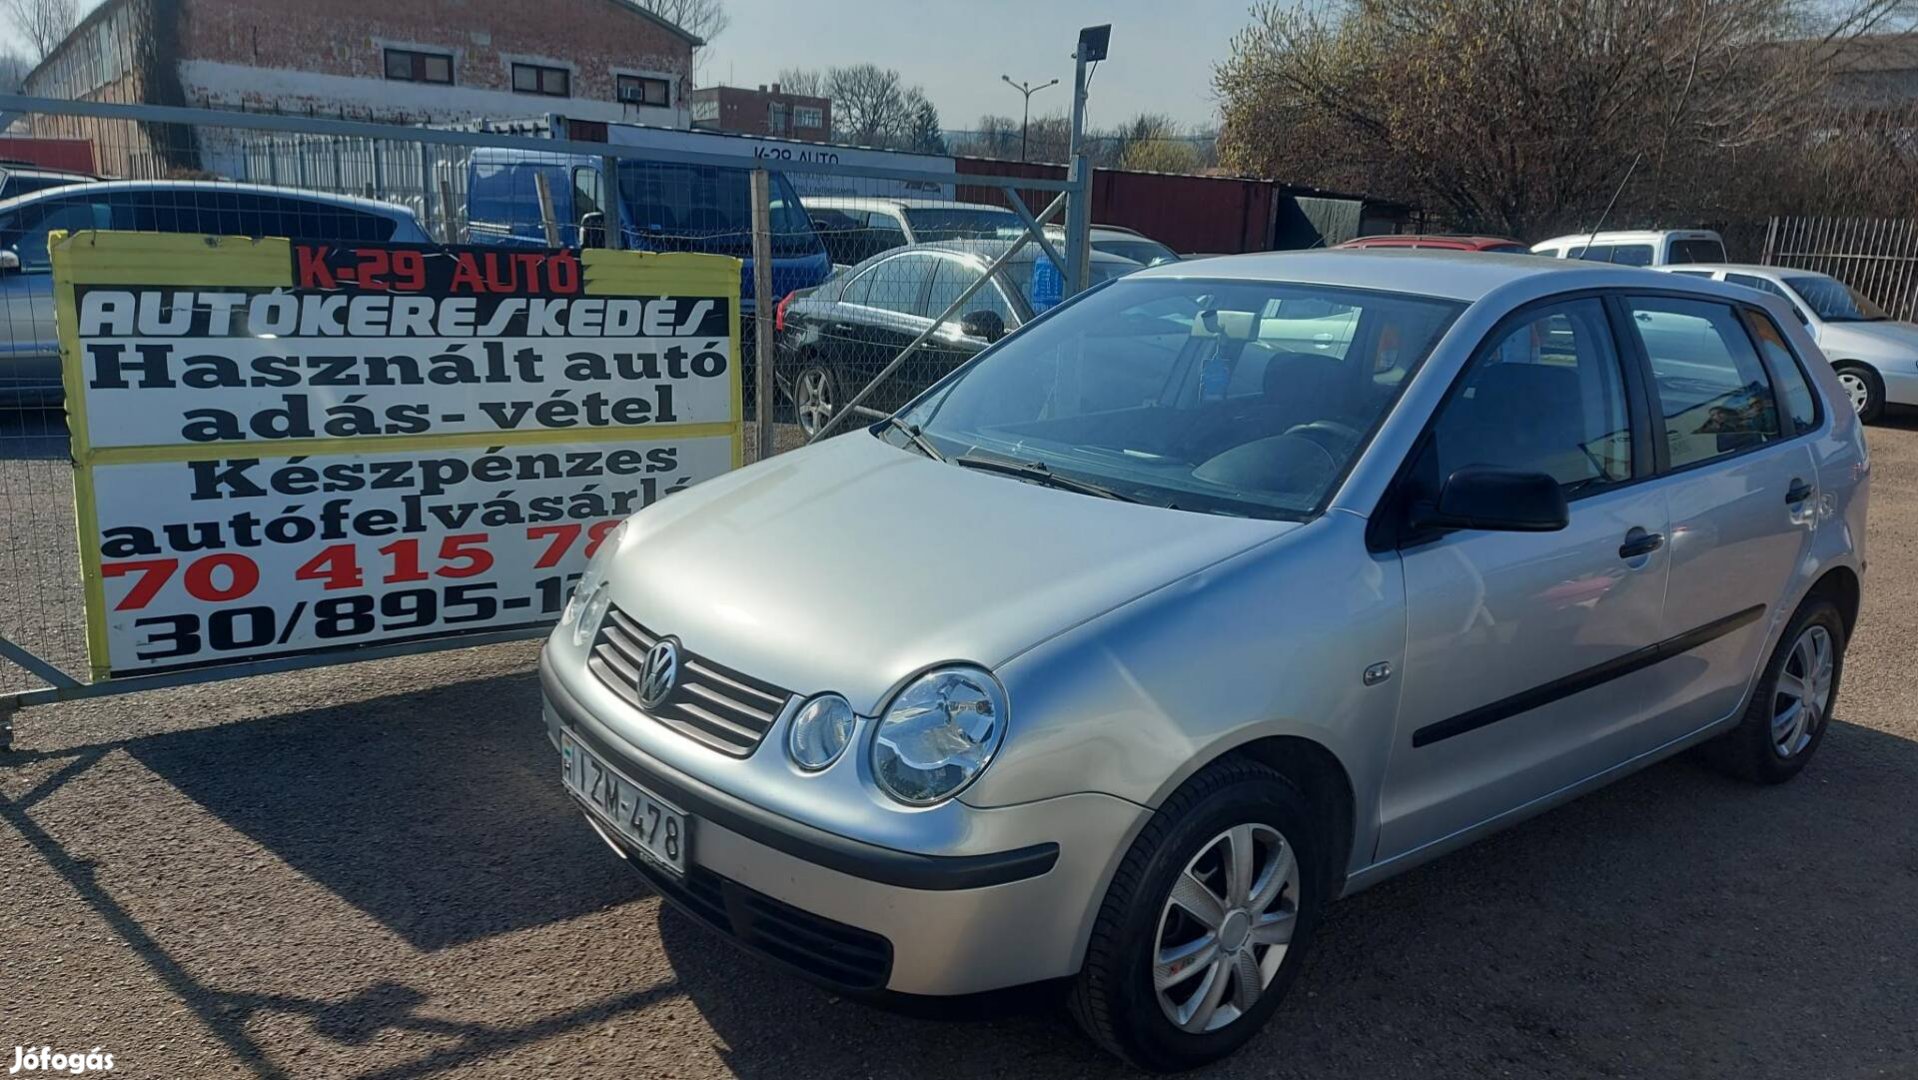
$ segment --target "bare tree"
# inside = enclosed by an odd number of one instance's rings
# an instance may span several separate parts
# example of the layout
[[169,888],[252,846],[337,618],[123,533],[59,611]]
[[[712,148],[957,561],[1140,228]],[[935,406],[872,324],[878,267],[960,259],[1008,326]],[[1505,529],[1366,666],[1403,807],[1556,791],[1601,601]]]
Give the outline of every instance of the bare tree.
[[826,75],[819,70],[789,67],[779,70],[776,80],[785,92],[814,97],[826,96]]
[[2,10],[29,47],[36,62],[45,60],[78,24],[80,17],[78,0],[3,0]]
[[1234,170],[1406,198],[1437,210],[1454,225],[1521,235],[1589,227],[1614,194],[1621,196],[1611,222],[1674,223],[1730,213],[1753,174],[1788,158],[1813,132],[1823,91],[1823,50],[1889,18],[1893,0],[1864,0],[1841,12],[1828,0],[1620,0],[1345,0],[1329,8],[1299,8],[1263,0],[1214,74],[1225,120],[1220,136],[1221,159]]
[[25,77],[35,65],[33,60],[25,54],[17,51],[0,51],[0,91],[10,92],[18,92],[22,89]]
[[[661,17],[709,43],[730,25],[730,16],[725,10],[723,0],[627,0],[632,4]],[[8,3],[17,3],[21,0],[7,0]]]
[[883,146],[902,129],[907,118],[906,92],[898,71],[868,63],[830,69],[826,78],[827,95],[832,99],[834,124],[837,137],[859,145]]

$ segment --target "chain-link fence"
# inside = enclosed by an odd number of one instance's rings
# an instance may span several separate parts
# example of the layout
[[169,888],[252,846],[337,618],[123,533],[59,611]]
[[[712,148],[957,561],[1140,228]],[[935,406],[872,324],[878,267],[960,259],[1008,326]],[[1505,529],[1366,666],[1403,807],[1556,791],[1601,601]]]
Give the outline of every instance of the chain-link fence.
[[[976,353],[1065,298],[1072,280],[1061,230],[1070,182],[955,174],[919,160],[847,166],[825,152],[808,161],[759,158],[744,138],[737,156],[646,146],[568,139],[549,120],[501,121],[430,127],[0,96],[16,154],[40,137],[89,143],[98,172],[0,203],[0,286],[6,319],[0,381],[0,713],[11,705],[86,693],[87,633],[48,236],[92,230],[287,238],[299,243],[465,244],[517,253],[609,248],[722,254],[742,259],[741,348],[749,462],[762,439],[775,453],[892,410]],[[1126,261],[1095,255],[1088,276],[1094,282],[1137,268]],[[958,199],[961,186],[988,199]],[[755,388],[771,390],[764,410]]]

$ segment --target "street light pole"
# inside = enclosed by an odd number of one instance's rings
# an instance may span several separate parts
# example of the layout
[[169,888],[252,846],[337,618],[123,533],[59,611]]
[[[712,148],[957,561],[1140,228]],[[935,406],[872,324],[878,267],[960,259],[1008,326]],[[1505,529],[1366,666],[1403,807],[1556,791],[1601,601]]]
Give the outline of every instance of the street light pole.
[[1002,80],[1022,93],[1025,102],[1022,121],[1021,162],[1026,161],[1029,133],[1030,96],[1038,91],[1058,84],[1060,80],[1055,78],[1043,84],[1033,85],[1028,81],[1023,83],[1013,81],[1010,76],[1002,74]]

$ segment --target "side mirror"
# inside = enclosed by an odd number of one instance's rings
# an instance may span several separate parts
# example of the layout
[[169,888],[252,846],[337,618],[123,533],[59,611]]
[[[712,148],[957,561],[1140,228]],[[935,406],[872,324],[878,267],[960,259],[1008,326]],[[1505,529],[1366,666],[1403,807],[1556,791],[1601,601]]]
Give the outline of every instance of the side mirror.
[[21,260],[17,252],[11,249],[0,249],[0,275],[8,275],[21,273],[22,268]]
[[603,211],[592,211],[581,216],[579,220],[580,244],[581,248],[602,248],[606,246],[606,217]]
[[960,322],[961,331],[968,336],[984,340],[990,343],[995,342],[1004,337],[1007,331],[1002,315],[989,310],[978,310],[963,315]]
[[1560,484],[1547,474],[1469,465],[1452,473],[1442,485],[1436,505],[1414,509],[1412,524],[1417,528],[1428,528],[1523,532],[1548,532],[1564,529],[1569,523],[1569,509]]

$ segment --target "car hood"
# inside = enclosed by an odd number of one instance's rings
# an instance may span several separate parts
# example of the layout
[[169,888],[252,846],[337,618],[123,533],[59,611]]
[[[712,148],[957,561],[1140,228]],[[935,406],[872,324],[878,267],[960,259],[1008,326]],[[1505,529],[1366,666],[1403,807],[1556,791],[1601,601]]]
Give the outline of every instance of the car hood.
[[1918,359],[1918,326],[1908,322],[1884,321],[1885,322],[1825,323],[1819,336],[1820,349],[1835,361],[1850,357],[1880,359]]
[[1146,592],[1297,527],[1284,522],[1215,516],[1105,500],[939,463],[859,431],[694,486],[635,515],[608,574],[614,602],[655,633],[674,635],[690,651],[801,694],[835,690],[869,714],[898,683],[932,664],[958,660],[993,667],[1032,646]]

